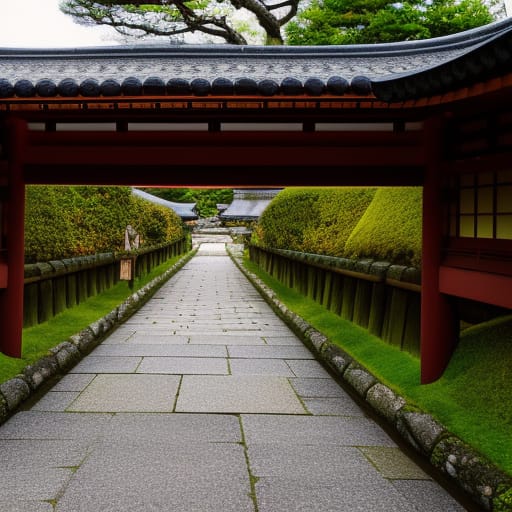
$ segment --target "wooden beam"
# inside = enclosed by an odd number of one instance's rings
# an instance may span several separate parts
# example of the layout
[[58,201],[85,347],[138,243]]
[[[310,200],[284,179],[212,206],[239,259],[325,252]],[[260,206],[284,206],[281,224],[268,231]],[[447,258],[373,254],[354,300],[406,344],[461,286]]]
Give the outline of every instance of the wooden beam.
[[441,266],[439,276],[439,288],[442,293],[473,300],[506,308],[512,309],[512,295],[510,291],[512,288],[512,277],[503,275],[480,272],[445,266]]
[[231,188],[269,187],[278,188],[293,186],[421,186],[423,179],[423,169],[419,167],[360,167],[356,169],[342,166],[311,166],[281,167],[273,165],[255,167],[246,165],[238,167],[219,166],[215,165],[194,167],[190,166],[156,166],[147,162],[143,165],[112,165],[98,164],[94,166],[74,164],[56,165],[33,164],[24,166],[24,180],[28,184],[95,185],[152,186],[187,187],[206,188],[210,187]]
[[419,185],[422,181],[422,152],[418,150],[419,133],[368,132],[257,132],[31,132],[30,145],[24,157],[24,175],[27,183],[91,184],[205,186],[254,186],[329,185],[333,186],[354,185]]

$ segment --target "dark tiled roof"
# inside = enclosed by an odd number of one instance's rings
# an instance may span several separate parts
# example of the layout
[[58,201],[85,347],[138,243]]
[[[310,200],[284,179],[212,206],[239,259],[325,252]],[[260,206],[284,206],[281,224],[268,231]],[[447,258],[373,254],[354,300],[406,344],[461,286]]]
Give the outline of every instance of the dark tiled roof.
[[196,220],[198,217],[194,210],[196,203],[180,203],[168,201],[138,189],[132,188],[133,194],[143,199],[151,202],[155,204],[158,204],[171,209],[183,220]]
[[345,94],[366,95],[373,92],[377,98],[387,101],[397,101],[440,93],[512,71],[512,20],[508,19],[462,33],[430,40],[373,45],[314,47],[267,47],[218,45],[196,46],[155,46],[149,45],[70,49],[66,50],[56,49],[29,50],[23,49],[0,49],[0,98],[21,97],[81,96],[88,97],[106,96],[167,95],[261,95],[266,96],[307,94],[318,96],[326,92],[340,96]]
[[241,189],[239,190],[234,190],[234,197],[233,201],[225,211],[219,216],[224,220],[257,220],[271,201],[280,191],[280,189]]

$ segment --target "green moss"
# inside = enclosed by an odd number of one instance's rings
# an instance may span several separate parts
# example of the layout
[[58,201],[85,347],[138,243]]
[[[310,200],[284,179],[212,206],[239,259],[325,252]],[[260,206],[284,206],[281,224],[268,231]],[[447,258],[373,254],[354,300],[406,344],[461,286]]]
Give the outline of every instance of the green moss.
[[375,190],[366,188],[288,188],[279,193],[269,205],[262,215],[256,232],[259,240],[266,247],[287,249],[313,253],[337,256],[343,256],[346,241],[373,198]]
[[504,486],[499,486],[497,496],[493,501],[494,508],[492,509],[496,512],[508,512],[512,511],[512,488]]
[[421,234],[422,190],[418,187],[395,187],[375,189],[374,188],[289,188],[280,192],[263,213],[253,235],[253,242],[268,248],[293,250],[339,257],[360,258],[372,258],[412,266],[419,266],[421,262]]
[[422,191],[421,187],[392,187],[390,188],[381,188],[377,191],[373,200],[348,239],[345,247],[346,255],[353,258],[370,257],[381,260],[390,261],[396,264],[404,264],[418,267],[421,263]]

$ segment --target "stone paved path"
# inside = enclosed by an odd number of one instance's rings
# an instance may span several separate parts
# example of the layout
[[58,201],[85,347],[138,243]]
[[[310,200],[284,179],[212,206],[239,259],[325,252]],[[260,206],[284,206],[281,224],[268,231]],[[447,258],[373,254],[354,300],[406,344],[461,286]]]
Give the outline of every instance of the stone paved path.
[[146,304],[28,410],[19,412],[0,428],[0,510],[10,512],[87,512],[138,511],[223,512],[364,511],[447,512],[465,510],[403,454],[381,428],[371,422],[272,311],[225,254],[224,244],[208,244]]

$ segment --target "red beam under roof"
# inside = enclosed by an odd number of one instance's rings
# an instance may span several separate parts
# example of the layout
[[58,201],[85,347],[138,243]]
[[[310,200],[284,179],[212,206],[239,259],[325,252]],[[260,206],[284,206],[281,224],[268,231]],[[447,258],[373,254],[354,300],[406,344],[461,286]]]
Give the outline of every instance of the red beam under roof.
[[512,287],[512,277],[498,274],[486,273],[444,266],[441,265],[439,275],[439,288],[441,292],[446,294],[473,300],[506,308],[512,309],[512,295],[510,291]]
[[164,185],[193,186],[245,186],[336,185],[419,185],[422,179],[423,154],[418,133],[373,132],[368,133],[332,132],[81,132],[33,132],[29,135],[23,162],[26,183]]

